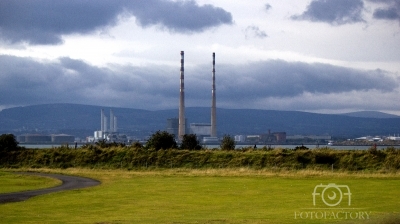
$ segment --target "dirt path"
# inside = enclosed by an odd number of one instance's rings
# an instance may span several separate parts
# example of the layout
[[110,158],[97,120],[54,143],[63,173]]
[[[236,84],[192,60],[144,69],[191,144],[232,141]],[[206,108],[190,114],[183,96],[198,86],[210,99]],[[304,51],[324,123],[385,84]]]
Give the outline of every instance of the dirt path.
[[74,176],[70,176],[58,174],[33,173],[29,172],[18,172],[18,174],[30,175],[34,175],[54,178],[62,181],[62,184],[58,186],[50,188],[35,190],[19,192],[9,193],[0,194],[0,204],[23,201],[35,196],[40,195],[56,192],[67,190],[71,190],[99,185],[101,183],[98,181],[93,179],[81,177]]

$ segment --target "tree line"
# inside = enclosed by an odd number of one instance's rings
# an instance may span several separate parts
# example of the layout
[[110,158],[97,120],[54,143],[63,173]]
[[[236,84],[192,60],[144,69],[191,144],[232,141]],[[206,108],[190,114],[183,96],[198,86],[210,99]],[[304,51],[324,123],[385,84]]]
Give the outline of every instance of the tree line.
[[[187,134],[183,135],[182,141],[180,147],[176,141],[175,135],[167,132],[168,131],[158,131],[153,133],[144,145],[138,142],[135,142],[131,145],[141,148],[158,150],[165,149],[175,149],[198,150],[203,149],[203,147],[195,134]],[[0,150],[15,150],[19,148],[18,143],[14,135],[12,134],[2,134],[0,137]],[[236,144],[233,138],[229,135],[225,135],[222,140],[220,144],[220,148],[224,150],[231,150],[235,149]],[[104,140],[95,143],[95,145],[101,148],[105,148],[119,146],[125,146],[125,143],[108,142]],[[82,148],[90,148],[94,146],[88,144],[83,146]]]

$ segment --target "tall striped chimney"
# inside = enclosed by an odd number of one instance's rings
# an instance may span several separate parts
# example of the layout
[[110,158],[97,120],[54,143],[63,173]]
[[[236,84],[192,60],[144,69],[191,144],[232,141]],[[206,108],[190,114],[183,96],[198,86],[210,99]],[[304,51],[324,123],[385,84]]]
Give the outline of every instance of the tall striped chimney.
[[178,134],[179,139],[182,140],[183,139],[183,135],[185,135],[185,126],[186,128],[185,121],[185,117],[184,90],[184,51],[181,51],[181,59],[180,78],[180,94],[179,113],[179,125]]
[[213,58],[212,63],[212,97],[211,116],[211,137],[217,137],[216,118],[216,97],[215,78],[215,52],[213,52],[212,57]]

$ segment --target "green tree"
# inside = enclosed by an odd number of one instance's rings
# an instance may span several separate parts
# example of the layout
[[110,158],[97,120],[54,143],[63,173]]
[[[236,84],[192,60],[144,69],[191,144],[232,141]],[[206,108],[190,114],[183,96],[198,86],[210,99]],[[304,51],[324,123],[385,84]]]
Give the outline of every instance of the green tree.
[[16,140],[14,135],[12,134],[2,134],[0,137],[0,150],[14,150],[18,148],[18,144],[19,144]]
[[234,150],[236,145],[235,141],[234,140],[231,136],[227,135],[224,135],[224,136],[220,144],[220,148],[223,150]]
[[153,148],[156,150],[164,149],[177,148],[177,144],[175,140],[175,136],[165,131],[158,131],[152,135],[148,140],[146,144],[146,147],[149,148]]
[[199,141],[198,140],[196,134],[186,134],[184,135],[183,136],[181,147],[181,149],[196,150],[198,150],[202,148]]

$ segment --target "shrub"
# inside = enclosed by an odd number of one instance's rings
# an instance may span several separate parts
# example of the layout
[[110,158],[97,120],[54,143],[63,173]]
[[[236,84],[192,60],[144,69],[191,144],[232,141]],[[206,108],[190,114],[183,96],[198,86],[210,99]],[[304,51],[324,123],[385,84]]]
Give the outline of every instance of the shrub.
[[375,144],[371,146],[368,150],[369,153],[373,154],[377,154],[378,152],[376,144]]
[[18,142],[16,140],[14,135],[12,134],[2,134],[0,137],[0,150],[14,150],[18,148]]
[[181,149],[196,150],[198,150],[202,148],[199,141],[198,140],[196,134],[186,134],[184,135],[183,136],[181,147]]
[[148,149],[153,148],[156,150],[164,149],[177,148],[177,144],[175,140],[175,136],[165,131],[158,131],[152,135],[148,140],[146,144],[146,146]]
[[234,150],[236,145],[235,141],[234,140],[231,136],[227,135],[224,135],[224,136],[221,142],[220,147],[223,150]]
[[294,149],[294,151],[301,150],[308,150],[309,148],[303,145],[301,146],[296,146]]

